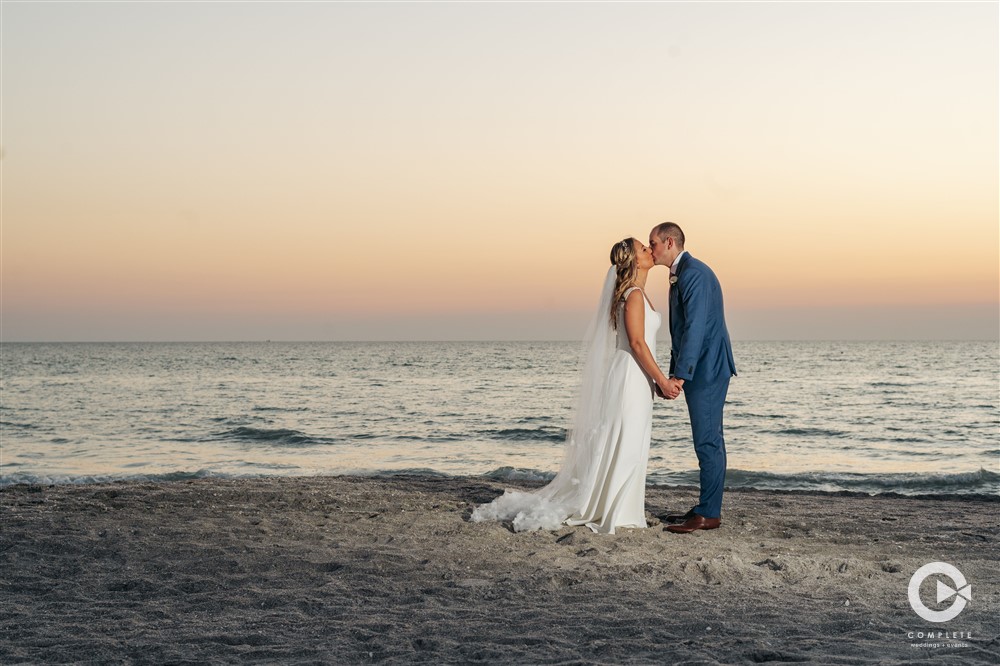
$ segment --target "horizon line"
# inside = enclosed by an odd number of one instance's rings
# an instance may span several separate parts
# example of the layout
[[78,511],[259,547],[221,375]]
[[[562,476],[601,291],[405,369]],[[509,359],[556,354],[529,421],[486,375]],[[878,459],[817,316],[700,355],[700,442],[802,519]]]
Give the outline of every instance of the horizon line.
[[[208,343],[229,344],[260,343],[300,343],[305,344],[356,343],[485,343],[582,342],[581,338],[469,339],[338,339],[271,339],[154,339],[104,340],[0,340],[0,345],[7,344],[204,344]],[[1000,343],[1000,336],[993,338],[803,338],[734,338],[731,342],[836,342],[859,343],[886,342],[993,342]],[[670,337],[656,339],[667,343]]]

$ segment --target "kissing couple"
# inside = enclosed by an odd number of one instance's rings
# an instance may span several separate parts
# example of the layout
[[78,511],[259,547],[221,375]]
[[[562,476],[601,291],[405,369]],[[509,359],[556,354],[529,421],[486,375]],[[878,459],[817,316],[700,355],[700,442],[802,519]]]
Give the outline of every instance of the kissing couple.
[[[471,521],[512,521],[513,530],[558,529],[564,525],[585,525],[595,532],[614,534],[617,528],[647,528],[645,513],[645,479],[650,446],[654,395],[671,400],[684,393],[700,472],[700,502],[689,511],[666,516],[668,532],[683,533],[720,527],[727,454],[723,434],[723,410],[731,376],[736,374],[719,281],[710,268],[685,250],[685,235],[678,225],[667,221],[651,229],[648,247],[635,238],[627,238],[611,246],[610,263],[595,315],[588,328],[584,344],[585,357],[572,428],[568,431],[563,462],[550,484],[531,492],[511,490],[472,511]],[[669,319],[671,346],[669,371],[665,374],[656,362],[656,335],[663,319],[644,292],[649,270],[658,265],[669,267]]]

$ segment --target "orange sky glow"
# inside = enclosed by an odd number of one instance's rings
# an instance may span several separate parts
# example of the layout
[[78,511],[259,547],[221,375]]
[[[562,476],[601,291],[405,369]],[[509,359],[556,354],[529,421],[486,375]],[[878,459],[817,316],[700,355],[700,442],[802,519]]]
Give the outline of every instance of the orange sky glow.
[[[994,3],[557,4],[4,3],[2,7],[2,338],[13,340],[574,338],[595,301],[611,243],[670,219],[685,227],[690,252],[710,264],[722,280],[733,338],[997,337],[1000,313],[1000,167],[998,163],[998,6]],[[666,270],[651,272],[649,294],[665,310]]]

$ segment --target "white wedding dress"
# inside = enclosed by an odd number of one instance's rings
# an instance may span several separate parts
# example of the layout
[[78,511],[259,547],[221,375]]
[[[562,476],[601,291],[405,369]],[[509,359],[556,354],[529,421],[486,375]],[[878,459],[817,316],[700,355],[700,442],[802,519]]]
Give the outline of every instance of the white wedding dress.
[[[532,492],[508,490],[500,497],[475,509],[471,521],[499,520],[512,521],[514,530],[557,529],[564,525],[586,525],[595,532],[614,534],[617,528],[643,528],[647,526],[645,518],[645,482],[650,443],[654,385],[632,354],[624,323],[624,300],[637,286],[629,290],[617,305],[617,333],[609,326],[610,296],[614,283],[613,271],[609,271],[595,319],[591,325],[589,347],[573,426],[567,437],[565,458],[555,478],[546,486]],[[643,292],[645,313],[644,339],[655,358],[656,333],[661,326],[661,316],[652,307]]]

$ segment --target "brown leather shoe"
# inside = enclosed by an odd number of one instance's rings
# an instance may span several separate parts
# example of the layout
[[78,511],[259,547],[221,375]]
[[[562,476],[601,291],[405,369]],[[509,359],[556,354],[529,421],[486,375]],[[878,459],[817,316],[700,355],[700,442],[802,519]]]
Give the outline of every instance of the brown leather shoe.
[[682,523],[688,520],[696,515],[692,509],[687,512],[683,514],[668,514],[661,519],[665,522],[672,523]]
[[680,534],[689,533],[698,530],[704,530],[715,529],[721,526],[721,520],[718,518],[707,518],[694,513],[694,516],[683,523],[679,525],[670,525],[665,529],[671,532]]

